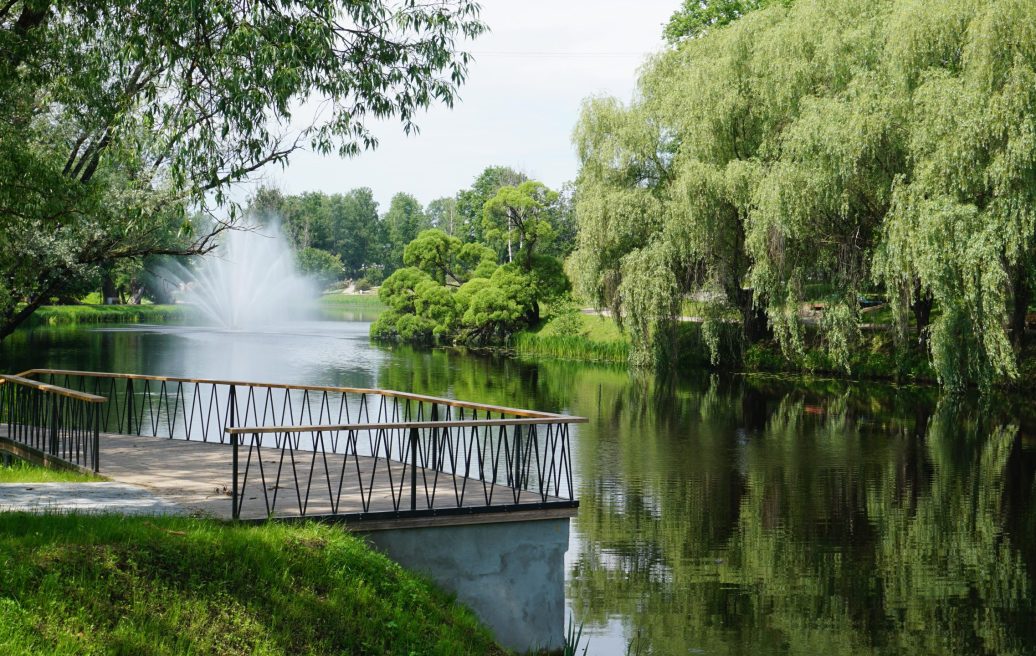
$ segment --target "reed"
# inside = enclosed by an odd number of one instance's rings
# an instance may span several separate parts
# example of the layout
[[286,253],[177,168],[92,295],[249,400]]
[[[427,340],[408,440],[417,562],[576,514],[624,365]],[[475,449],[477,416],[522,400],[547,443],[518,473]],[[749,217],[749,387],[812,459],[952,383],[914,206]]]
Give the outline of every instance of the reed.
[[597,341],[581,335],[545,335],[529,332],[520,332],[513,337],[509,346],[519,355],[555,358],[559,359],[601,362],[624,363],[629,359],[629,343],[624,340]]

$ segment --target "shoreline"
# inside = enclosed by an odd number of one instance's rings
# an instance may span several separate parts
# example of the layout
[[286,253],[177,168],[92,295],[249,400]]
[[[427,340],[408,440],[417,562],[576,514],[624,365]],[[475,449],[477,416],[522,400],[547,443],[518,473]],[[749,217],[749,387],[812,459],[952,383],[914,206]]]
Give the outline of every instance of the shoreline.
[[[836,365],[818,345],[809,345],[799,357],[792,359],[783,354],[774,341],[754,343],[742,352],[734,337],[721,338],[721,358],[718,364],[711,363],[697,322],[681,322],[678,326],[676,368],[678,374],[693,370],[738,374],[776,374],[831,378],[839,380],[939,386],[938,379],[928,359],[919,353],[898,354],[890,336],[883,332],[874,334],[851,355],[849,372]],[[579,313],[580,326],[561,335],[549,322],[518,332],[505,344],[469,350],[496,353],[518,358],[550,359],[595,364],[627,366],[631,349],[630,341],[609,316]],[[127,323],[181,324],[187,319],[188,307],[180,305],[82,305],[42,306],[26,323],[26,327]],[[321,297],[319,304],[324,311],[355,310],[378,312],[387,309],[376,294],[327,293]],[[1036,388],[1036,347],[1028,346],[1019,361],[1019,378],[1003,389],[1020,390]]]

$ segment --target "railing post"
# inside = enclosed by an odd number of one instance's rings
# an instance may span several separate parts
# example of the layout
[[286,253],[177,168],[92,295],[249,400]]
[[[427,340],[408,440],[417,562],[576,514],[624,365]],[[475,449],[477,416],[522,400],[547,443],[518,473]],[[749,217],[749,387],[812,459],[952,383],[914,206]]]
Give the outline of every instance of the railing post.
[[232,428],[236,427],[236,385],[230,385],[229,390],[229,395],[228,426]]
[[[232,444],[232,519],[236,520],[239,519],[238,487],[239,465],[238,436],[232,432],[229,436],[231,440]],[[236,389],[234,385],[230,385],[229,400],[230,407],[229,412],[228,423],[230,428],[235,427],[235,423]]]
[[410,448],[411,470],[411,510],[417,511],[417,468],[418,450],[419,430],[415,427],[410,428]]
[[50,442],[49,447],[49,453],[53,456],[58,456],[58,416],[59,412],[58,403],[58,396],[56,395],[52,395],[51,410]]
[[133,426],[133,404],[133,379],[128,377],[126,388],[126,399],[127,419],[126,434],[130,435],[134,435]]
[[6,395],[5,399],[7,404],[7,419],[8,429],[7,436],[12,440],[17,439],[14,432],[15,420],[14,422],[15,410],[15,392],[14,385],[10,383],[4,383],[9,389],[5,390]]
[[[433,428],[431,432],[431,437],[432,441],[431,446],[431,461],[432,469],[437,471],[439,468],[438,452],[439,430],[438,428]],[[431,421],[435,422],[438,421],[438,406],[433,402],[431,410]]]
[[231,434],[232,450],[232,519],[236,520],[239,519],[238,487],[239,465],[239,453],[238,436],[235,434]]
[[515,432],[514,439],[514,449],[513,451],[515,460],[514,467],[514,474],[513,485],[516,503],[521,496],[522,476],[521,445],[521,425],[514,425]]
[[101,410],[99,405],[94,405],[93,438],[93,468],[95,473],[99,472],[100,457],[99,452],[99,430]]

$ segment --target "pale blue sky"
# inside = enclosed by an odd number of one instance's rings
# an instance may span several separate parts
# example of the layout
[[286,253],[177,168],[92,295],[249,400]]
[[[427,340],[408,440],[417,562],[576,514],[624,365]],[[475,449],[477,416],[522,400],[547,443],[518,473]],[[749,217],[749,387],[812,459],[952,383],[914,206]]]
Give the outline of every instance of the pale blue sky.
[[510,165],[555,188],[576,176],[577,162],[570,138],[583,98],[604,93],[628,100],[633,92],[637,71],[647,55],[663,48],[662,25],[679,4],[679,0],[650,0],[639,2],[612,0],[483,0],[483,18],[492,30],[467,48],[476,56],[459,101],[452,110],[436,106],[420,119],[421,134],[406,138],[397,122],[375,124],[381,147],[349,160],[297,152],[286,169],[266,170],[263,181],[289,193],[316,190],[334,193],[362,186],[371,187],[384,212],[392,195],[400,190],[414,194],[423,204],[466,187],[488,165]]

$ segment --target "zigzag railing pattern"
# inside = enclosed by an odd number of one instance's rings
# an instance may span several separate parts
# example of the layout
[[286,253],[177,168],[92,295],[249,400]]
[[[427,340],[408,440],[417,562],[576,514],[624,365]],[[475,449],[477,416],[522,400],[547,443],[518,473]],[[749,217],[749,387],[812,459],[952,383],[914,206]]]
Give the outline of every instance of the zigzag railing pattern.
[[43,369],[24,372],[22,376],[108,400],[95,418],[101,432],[227,444],[232,448],[232,517],[311,516],[371,517],[507,511],[519,508],[574,507],[569,424],[585,421],[581,418],[385,390],[281,384]]

